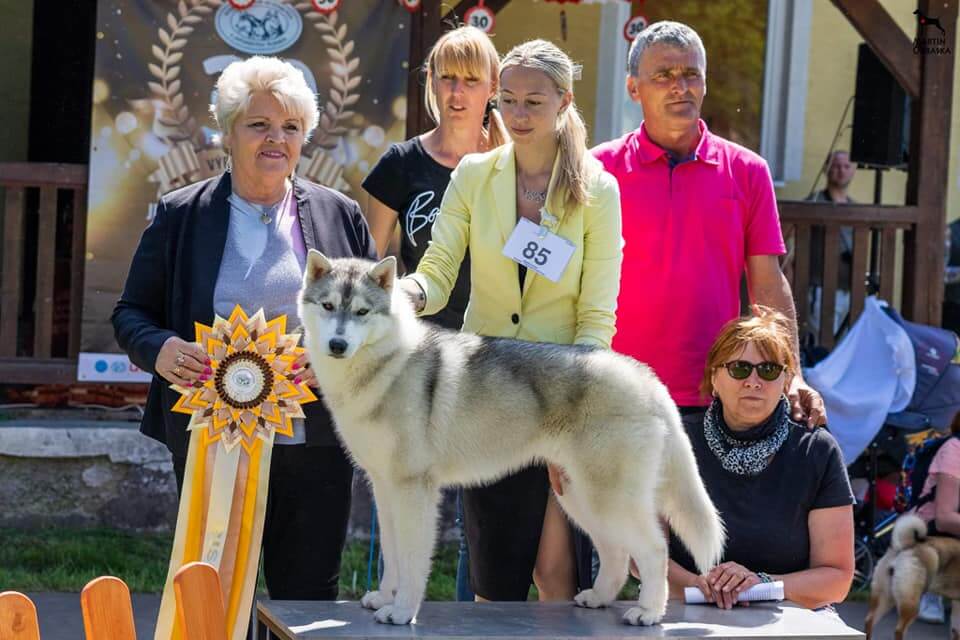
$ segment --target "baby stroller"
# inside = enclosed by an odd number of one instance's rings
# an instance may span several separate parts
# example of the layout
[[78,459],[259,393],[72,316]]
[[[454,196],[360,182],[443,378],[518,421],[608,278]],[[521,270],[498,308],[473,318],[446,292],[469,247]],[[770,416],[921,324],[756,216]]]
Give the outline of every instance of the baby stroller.
[[894,309],[887,307],[885,312],[903,328],[914,348],[916,367],[916,384],[909,403],[904,410],[888,414],[883,426],[848,469],[851,479],[865,479],[867,488],[855,507],[855,544],[856,566],[853,589],[868,589],[874,566],[889,545],[889,533],[905,504],[901,501],[900,505],[880,504],[882,493],[878,491],[878,479],[894,476],[909,477],[911,469],[902,469],[908,452],[943,434],[960,407],[960,342],[952,331],[905,321]]

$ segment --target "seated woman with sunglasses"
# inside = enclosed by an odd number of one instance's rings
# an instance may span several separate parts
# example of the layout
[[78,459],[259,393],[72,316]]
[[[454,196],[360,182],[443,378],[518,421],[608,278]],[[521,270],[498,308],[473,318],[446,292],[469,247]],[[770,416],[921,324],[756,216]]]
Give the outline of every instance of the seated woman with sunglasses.
[[668,578],[672,597],[683,598],[683,587],[696,586],[718,607],[729,609],[736,603],[737,594],[760,582],[783,580],[786,599],[812,609],[842,601],[849,590],[854,570],[852,505],[854,500],[838,444],[826,429],[809,430],[791,421],[785,393],[797,368],[788,321],[781,313],[755,306],[756,316],[736,319],[725,325],[710,351],[701,390],[714,397],[701,426],[687,428],[704,484],[724,521],[728,538],[722,563],[704,575],[697,575],[694,563],[680,541],[671,535]]

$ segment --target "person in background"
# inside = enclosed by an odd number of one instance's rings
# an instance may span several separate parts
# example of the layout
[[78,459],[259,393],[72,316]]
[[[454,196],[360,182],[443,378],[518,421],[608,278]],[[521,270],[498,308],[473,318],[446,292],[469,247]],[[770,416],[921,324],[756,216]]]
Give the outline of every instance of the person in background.
[[[400,230],[400,256],[404,267],[411,272],[416,269],[431,240],[431,232],[452,172],[466,154],[483,152],[498,147],[508,138],[497,111],[491,106],[498,88],[499,56],[488,36],[477,28],[466,26],[447,32],[433,46],[425,62],[425,103],[429,114],[437,126],[426,133],[390,147],[363,181],[363,187],[371,197],[366,216],[380,256],[384,256],[399,222]],[[461,330],[470,290],[470,262],[467,254],[462,263],[447,305],[435,314],[423,318],[448,329]],[[457,600],[474,600],[469,586],[467,549],[462,537],[457,572]],[[462,522],[462,495],[457,491],[457,519]]]
[[853,495],[838,443],[826,429],[808,430],[791,419],[786,393],[798,368],[790,323],[784,315],[764,307],[754,307],[755,316],[731,320],[721,330],[708,355],[701,385],[702,394],[713,399],[699,425],[685,424],[707,492],[724,521],[727,539],[722,562],[704,575],[698,575],[692,559],[678,539],[671,534],[668,573],[671,597],[682,598],[685,587],[696,587],[716,606],[728,609],[736,604],[738,594],[761,582],[783,581],[785,598],[806,608],[817,608],[843,601],[851,585],[854,568],[853,537]]
[[[446,305],[468,248],[471,260],[471,291],[462,329],[482,335],[608,348],[614,332],[615,307],[620,274],[620,197],[615,182],[590,155],[586,146],[586,129],[574,102],[573,83],[577,69],[567,55],[549,41],[535,40],[516,46],[501,61],[499,105],[512,142],[488,152],[464,157],[452,175],[432,232],[432,240],[415,273],[399,281],[420,312],[434,314]],[[572,600],[579,574],[581,585],[590,583],[589,567],[577,572],[571,528],[555,499],[550,494],[550,478],[561,492],[560,471],[534,465],[488,486],[463,490],[472,587],[480,599],[525,601],[533,578],[542,600]],[[546,239],[569,248],[569,253],[544,253],[529,249]],[[509,250],[508,238],[521,238],[520,247],[531,254]],[[590,555],[581,554],[586,566]]]
[[[288,333],[300,326],[296,304],[309,249],[318,249],[328,256],[376,259],[376,250],[358,203],[331,189],[295,177],[302,147],[319,120],[316,97],[297,68],[277,58],[254,57],[228,66],[217,80],[217,101],[211,107],[231,161],[230,171],[161,196],[155,218],[140,238],[121,297],[112,315],[117,342],[137,366],[153,375],[140,431],[166,444],[172,455],[178,490],[182,490],[188,448],[187,415],[170,411],[179,396],[169,385],[197,386],[212,375],[205,352],[193,341],[196,322],[212,326],[215,314],[227,318],[238,303],[249,313],[262,307],[268,319],[286,313]],[[337,598],[341,556],[350,511],[353,467],[334,434],[331,417],[321,401],[304,405],[305,419],[294,419],[293,436],[277,435],[272,449],[267,507],[263,533],[263,571],[270,598],[286,600],[332,600]],[[301,371],[296,382],[317,385],[306,353],[293,366]]]

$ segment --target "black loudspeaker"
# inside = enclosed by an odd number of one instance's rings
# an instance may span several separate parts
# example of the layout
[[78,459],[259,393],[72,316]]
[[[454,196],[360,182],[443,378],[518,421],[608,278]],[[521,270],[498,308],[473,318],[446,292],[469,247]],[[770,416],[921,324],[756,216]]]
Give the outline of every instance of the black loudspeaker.
[[905,167],[908,157],[910,120],[909,112],[910,108],[909,97],[894,77],[866,44],[860,44],[858,52],[858,58],[854,107],[852,139],[850,154],[851,161],[873,167]]

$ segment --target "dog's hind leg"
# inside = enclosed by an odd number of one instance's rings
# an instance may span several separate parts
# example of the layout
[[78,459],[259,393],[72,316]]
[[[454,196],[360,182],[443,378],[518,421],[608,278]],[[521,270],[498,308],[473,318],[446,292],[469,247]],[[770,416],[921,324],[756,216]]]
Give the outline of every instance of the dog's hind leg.
[[889,587],[879,586],[875,580],[871,586],[870,607],[865,619],[864,628],[867,640],[870,640],[874,626],[895,606],[895,602],[889,592]]
[[375,479],[371,475],[371,480],[380,528],[380,542],[384,563],[384,572],[378,589],[367,593],[361,598],[361,605],[367,609],[377,610],[393,602],[397,586],[398,568],[397,564],[398,552],[395,545],[393,504],[383,494],[384,483]]
[[578,606],[593,608],[606,607],[614,601],[627,578],[629,557],[625,548],[607,538],[598,536],[591,539],[598,552],[600,563],[600,569],[593,587],[580,592],[574,599]]
[[632,625],[651,625],[659,623],[665,613],[667,597],[667,586],[666,582],[668,553],[667,543],[654,509],[647,506],[634,514],[629,523],[629,528],[622,532],[628,542],[627,551],[637,564],[642,583],[638,599],[638,606],[628,609],[624,615],[624,621]]
[[424,481],[420,480],[389,487],[383,499],[390,501],[390,508],[393,540],[392,545],[397,551],[396,564],[398,571],[396,596],[393,603],[376,610],[375,617],[379,623],[408,624],[414,619],[423,599],[430,570],[431,558],[436,535],[437,507],[440,495],[438,490]]

